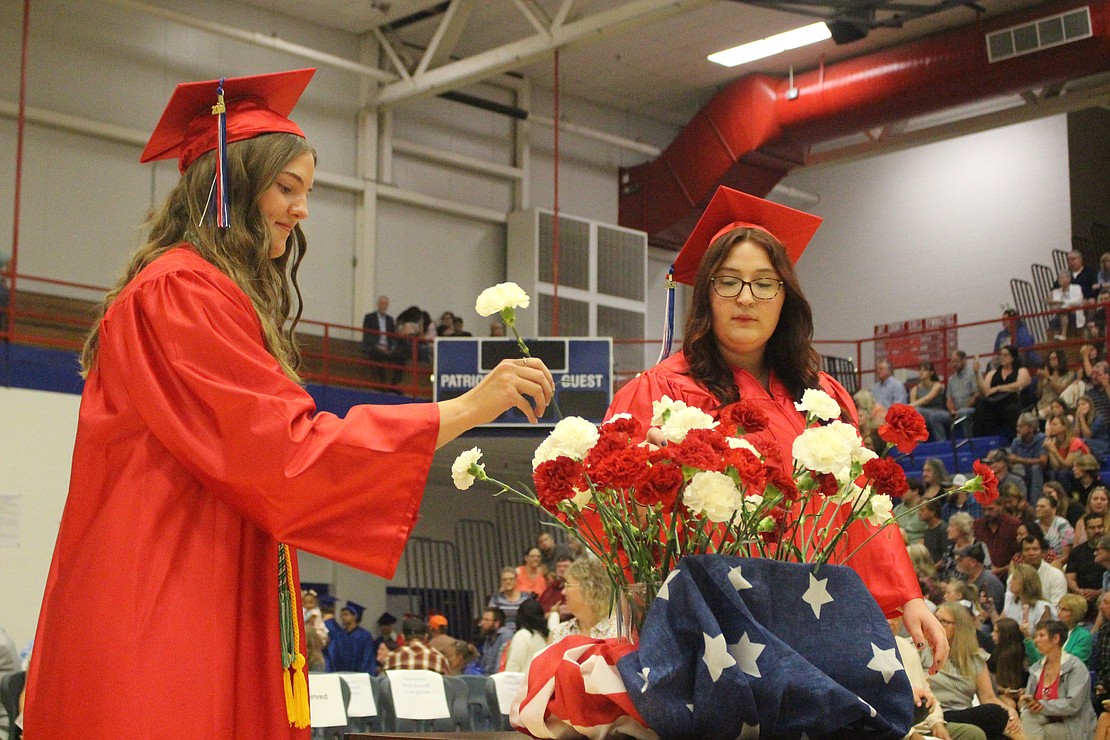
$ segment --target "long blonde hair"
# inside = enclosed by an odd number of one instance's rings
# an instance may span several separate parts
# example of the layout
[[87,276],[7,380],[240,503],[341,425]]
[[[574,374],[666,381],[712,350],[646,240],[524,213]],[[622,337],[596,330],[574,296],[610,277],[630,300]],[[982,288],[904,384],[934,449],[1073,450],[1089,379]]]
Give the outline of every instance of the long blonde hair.
[[160,209],[150,214],[144,226],[149,229],[149,240],[130,257],[123,276],[104,298],[80,356],[83,377],[97,364],[100,321],[116,298],[141,270],[177,245],[188,241],[199,255],[233,280],[250,300],[261,323],[265,347],[291,379],[300,383],[299,368],[301,357],[293,334],[303,308],[297,278],[298,268],[308,248],[303,232],[298,224],[288,238],[285,253],[279,258],[270,258],[271,229],[259,209],[259,200],[285,166],[293,159],[305,153],[316,154],[304,138],[291,134],[271,133],[232,143],[227,146],[231,229],[218,229],[210,215],[203,217],[215,171],[215,152],[207,152],[190,165]]
[[953,602],[945,602],[937,610],[944,609],[950,614],[955,622],[954,633],[950,648],[950,661],[961,675],[972,678],[976,676],[975,658],[979,651],[979,645],[976,635],[975,623],[968,610],[961,604]]
[[1018,597],[1018,601],[1024,605],[1034,606],[1043,599],[1041,580],[1036,569],[1024,563],[1011,565],[1011,578],[1016,577],[1020,579],[1020,585]]

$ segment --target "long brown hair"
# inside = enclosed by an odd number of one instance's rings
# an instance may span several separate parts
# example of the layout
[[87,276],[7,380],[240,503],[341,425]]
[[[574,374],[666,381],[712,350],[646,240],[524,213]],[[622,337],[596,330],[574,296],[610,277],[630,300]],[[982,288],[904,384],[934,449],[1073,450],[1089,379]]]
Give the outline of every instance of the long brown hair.
[[689,367],[688,375],[703,384],[724,406],[739,399],[740,395],[732,371],[719,350],[712,326],[711,296],[712,290],[710,280],[725,261],[735,246],[747,241],[766,249],[774,268],[784,284],[785,298],[777,326],[767,344],[765,362],[795,398],[800,398],[805,389],[819,387],[820,356],[812,346],[813,328],[812,310],[802,291],[792,264],[780,242],[764,230],[740,227],[717,238],[710,246],[699,267],[694,283],[690,309],[685,324],[683,351]]
[[276,359],[287,376],[299,383],[298,367],[301,359],[294,332],[303,308],[296,274],[308,248],[303,232],[298,224],[288,238],[283,256],[270,258],[271,229],[259,209],[259,200],[289,161],[305,153],[316,153],[302,137],[275,132],[232,143],[227,148],[232,228],[219,230],[212,219],[203,217],[216,168],[214,152],[207,152],[190,165],[160,209],[149,216],[145,225],[149,230],[149,240],[130,257],[123,275],[99,307],[97,319],[88,335],[81,356],[82,374],[86,376],[97,362],[100,321],[124,288],[151,262],[183,242],[190,243],[199,255],[230,277],[249,298],[259,318],[267,351]]

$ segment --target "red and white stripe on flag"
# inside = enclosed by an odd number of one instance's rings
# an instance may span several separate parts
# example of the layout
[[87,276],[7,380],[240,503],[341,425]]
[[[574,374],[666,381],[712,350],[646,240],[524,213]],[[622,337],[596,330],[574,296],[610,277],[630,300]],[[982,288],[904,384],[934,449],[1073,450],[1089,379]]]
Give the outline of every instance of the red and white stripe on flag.
[[511,707],[509,720],[515,728],[535,738],[567,739],[585,737],[591,740],[598,740],[618,730],[625,735],[646,740],[657,740],[658,736],[647,727],[631,701],[616,666],[618,660],[636,649],[635,645],[615,640],[599,640],[574,634],[549,646],[535,656],[530,665],[526,678]]

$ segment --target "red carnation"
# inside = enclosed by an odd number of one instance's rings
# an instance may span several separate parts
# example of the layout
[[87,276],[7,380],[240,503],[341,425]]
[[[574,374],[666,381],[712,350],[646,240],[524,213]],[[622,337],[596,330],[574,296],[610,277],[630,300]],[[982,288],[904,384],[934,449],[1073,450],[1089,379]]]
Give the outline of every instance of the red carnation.
[[606,458],[617,451],[627,447],[627,442],[620,433],[608,433],[602,432],[599,436],[598,440],[590,450],[587,455],[584,461],[588,468],[593,468]]
[[816,475],[815,480],[818,485],[818,493],[826,497],[836,496],[839,492],[839,484],[835,476],[830,473],[824,473]]
[[767,481],[767,470],[757,456],[749,450],[742,448],[730,449],[726,456],[726,462],[736,470],[745,488],[745,495],[762,494]]
[[710,443],[698,435],[688,435],[682,443],[664,447],[666,458],[685,466],[707,471],[722,472],[725,466],[722,454]]
[[624,417],[611,420],[602,425],[599,430],[602,435],[609,434],[619,434],[624,436],[626,441],[639,440],[643,435],[641,424],[634,417]]
[[863,471],[866,477],[869,478],[876,493],[888,495],[892,498],[901,498],[908,490],[908,484],[904,470],[893,460],[881,458],[868,460],[863,466]]
[[910,406],[903,404],[894,404],[887,410],[885,423],[880,426],[878,431],[880,436],[883,440],[896,446],[898,450],[904,453],[912,452],[919,442],[928,440],[928,432],[923,418],[919,412]]
[[543,507],[550,512],[558,512],[558,504],[575,496],[578,490],[585,490],[588,486],[585,478],[582,464],[566,456],[560,456],[542,463],[534,470],[533,477],[538,499]]
[[628,490],[638,486],[646,471],[649,453],[644,447],[632,446],[614,452],[602,460],[589,470],[589,476],[597,488],[608,488],[616,490]]
[[781,492],[785,500],[794,501],[800,497],[800,493],[793,478],[778,467],[771,467],[767,469],[768,477],[768,484],[773,486]]
[[982,481],[982,490],[974,492],[975,499],[984,506],[992,504],[999,496],[997,477],[991,468],[987,465],[976,459],[973,463],[973,470],[976,475],[981,477]]
[[731,449],[724,435],[714,429],[695,428],[688,431],[684,441],[689,441],[693,444],[704,444],[718,452],[723,453]]
[[752,402],[742,400],[724,407],[720,410],[718,418],[725,432],[730,435],[735,435],[739,433],[749,433],[761,431],[767,428],[769,421],[768,416]]
[[669,509],[673,507],[674,503],[684,484],[684,479],[680,466],[667,462],[659,462],[651,466],[644,475],[636,492],[635,498],[638,502],[646,505],[663,504],[665,508]]

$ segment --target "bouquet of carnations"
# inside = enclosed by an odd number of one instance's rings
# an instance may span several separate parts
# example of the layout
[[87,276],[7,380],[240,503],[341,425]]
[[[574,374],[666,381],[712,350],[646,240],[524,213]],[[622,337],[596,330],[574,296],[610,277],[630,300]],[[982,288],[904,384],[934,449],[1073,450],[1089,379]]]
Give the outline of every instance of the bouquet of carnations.
[[[644,584],[642,605],[630,604],[634,626],[680,558],[697,554],[741,555],[816,564],[848,561],[866,540],[847,553],[842,546],[846,530],[859,519],[872,524],[870,537],[895,520],[892,500],[907,492],[906,474],[896,462],[865,447],[855,427],[841,420],[844,410],[826,392],[810,388],[794,406],[805,415],[805,430],[793,441],[791,462],[778,459],[778,443],[761,435],[769,421],[756,405],[742,400],[724,407],[715,416],[665,396],[652,404],[651,434],[629,415],[618,415],[599,426],[579,417],[564,417],[537,449],[532,462],[534,488],[516,487],[487,475],[477,446],[460,454],[451,468],[455,485],[465,491],[477,480],[490,482],[515,499],[541,508],[556,526],[579,538],[605,565],[614,585]],[[878,432],[890,450],[908,453],[928,437],[922,416],[910,406],[893,404]],[[975,461],[975,476],[953,491],[973,492],[982,504],[997,497],[997,481],[991,469]],[[515,329],[511,305],[496,308],[511,328]]]

